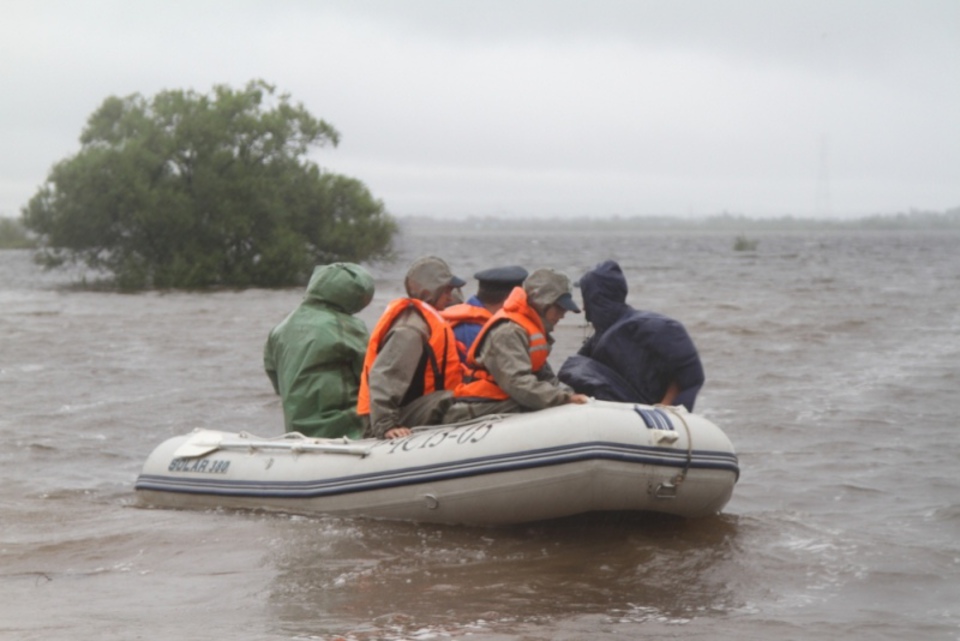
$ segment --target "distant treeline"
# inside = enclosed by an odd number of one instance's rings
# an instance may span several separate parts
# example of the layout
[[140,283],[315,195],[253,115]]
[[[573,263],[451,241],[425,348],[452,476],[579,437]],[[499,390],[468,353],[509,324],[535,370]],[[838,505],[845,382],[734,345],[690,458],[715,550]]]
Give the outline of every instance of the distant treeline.
[[423,216],[399,217],[402,226],[407,228],[430,227],[466,231],[501,230],[506,222],[514,230],[527,229],[534,230],[543,229],[545,221],[549,222],[549,230],[571,230],[588,229],[592,231],[633,229],[668,230],[764,231],[870,229],[874,230],[939,229],[960,229],[960,206],[943,212],[913,210],[891,214],[879,214],[853,219],[824,219],[787,216],[768,218],[756,218],[738,214],[724,213],[700,218],[669,216],[588,216],[550,219],[518,216],[475,216],[462,219],[440,219]]
[[[665,216],[637,216],[581,217],[549,219],[549,229],[558,231],[586,229],[593,231],[613,231],[629,229],[660,230],[690,230],[745,232],[765,231],[868,230],[921,230],[960,229],[960,206],[943,212],[913,210],[891,214],[880,214],[845,220],[806,218],[787,216],[772,218],[754,218],[736,214],[724,213],[702,218],[689,218]],[[409,229],[425,228],[446,229],[457,234],[471,231],[502,230],[506,222],[514,230],[544,230],[543,218],[504,216],[469,217],[464,219],[440,219],[421,216],[397,217],[402,227]],[[19,219],[0,217],[0,249],[27,249],[36,247],[36,239],[25,228]]]

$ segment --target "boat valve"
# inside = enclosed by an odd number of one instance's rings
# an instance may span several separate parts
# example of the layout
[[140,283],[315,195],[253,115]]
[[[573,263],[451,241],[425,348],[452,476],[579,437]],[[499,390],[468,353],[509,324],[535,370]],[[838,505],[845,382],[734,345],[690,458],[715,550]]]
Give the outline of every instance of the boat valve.
[[671,479],[650,487],[650,492],[656,499],[669,500],[676,498],[680,486],[683,480],[683,475],[679,475]]

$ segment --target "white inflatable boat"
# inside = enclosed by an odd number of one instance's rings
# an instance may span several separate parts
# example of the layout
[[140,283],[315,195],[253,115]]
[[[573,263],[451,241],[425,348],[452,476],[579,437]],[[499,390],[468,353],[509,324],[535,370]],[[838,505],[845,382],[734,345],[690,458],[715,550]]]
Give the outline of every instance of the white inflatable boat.
[[487,417],[470,423],[417,429],[410,437],[394,440],[311,439],[295,433],[272,438],[201,429],[165,441],[149,456],[136,483],[142,505],[179,508],[244,508],[445,523],[492,525],[544,520],[597,511],[652,511],[694,518],[718,513],[728,502],[739,474],[738,459],[727,436],[710,421],[679,408],[592,401],[586,405],[568,405],[532,413]]

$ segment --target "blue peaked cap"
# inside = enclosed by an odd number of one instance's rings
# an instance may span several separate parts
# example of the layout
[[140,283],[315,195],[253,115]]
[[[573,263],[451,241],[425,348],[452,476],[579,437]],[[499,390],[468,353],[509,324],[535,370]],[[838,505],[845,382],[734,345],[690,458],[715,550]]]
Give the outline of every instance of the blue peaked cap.
[[511,266],[504,266],[491,268],[474,273],[474,278],[482,283],[486,283],[503,287],[510,286],[521,286],[523,282],[528,276],[528,271],[521,266],[515,265]]

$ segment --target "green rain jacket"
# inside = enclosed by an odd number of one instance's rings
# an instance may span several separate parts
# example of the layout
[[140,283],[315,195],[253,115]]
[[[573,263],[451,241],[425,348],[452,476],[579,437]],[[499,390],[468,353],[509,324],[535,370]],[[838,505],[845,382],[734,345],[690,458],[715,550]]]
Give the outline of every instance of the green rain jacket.
[[374,291],[373,277],[363,268],[350,262],[316,267],[308,285],[303,302],[270,332],[264,348],[264,368],[276,391],[282,398],[286,432],[296,431],[311,437],[333,438],[338,437],[360,438],[363,432],[356,411],[359,384],[369,333],[363,321],[352,316],[366,307],[372,299]]

